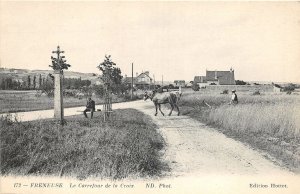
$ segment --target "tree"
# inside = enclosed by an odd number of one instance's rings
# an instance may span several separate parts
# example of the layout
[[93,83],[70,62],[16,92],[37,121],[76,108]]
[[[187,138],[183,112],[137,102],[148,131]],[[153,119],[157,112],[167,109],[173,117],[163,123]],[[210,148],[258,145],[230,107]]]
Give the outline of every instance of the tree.
[[123,75],[122,77],[120,68],[116,67],[116,64],[110,59],[111,55],[107,56],[105,55],[105,60],[96,67],[102,72],[102,76],[100,77],[103,81],[103,82],[108,84],[110,90],[114,93],[119,93],[120,91],[120,86],[122,81]]
[[98,97],[102,98],[104,95],[105,90],[103,86],[104,85],[94,85],[93,87],[93,91],[95,91],[95,93]]
[[247,83],[242,80],[236,80],[236,85],[246,85]]
[[29,90],[31,86],[31,79],[29,74],[27,78],[27,84]]
[[42,86],[42,77],[40,73],[39,75],[39,88],[43,87]]
[[[54,95],[54,76],[52,74],[48,74],[48,75],[45,82],[44,83],[41,88],[42,92],[43,93],[44,93],[49,97],[53,97]],[[49,76],[52,79],[48,79]]]
[[36,89],[36,75],[34,75],[33,80],[33,89]]
[[195,82],[192,86],[192,89],[195,91],[199,91],[200,88],[198,84],[196,83]]
[[173,84],[169,84],[168,88],[170,89],[174,89],[175,88]]

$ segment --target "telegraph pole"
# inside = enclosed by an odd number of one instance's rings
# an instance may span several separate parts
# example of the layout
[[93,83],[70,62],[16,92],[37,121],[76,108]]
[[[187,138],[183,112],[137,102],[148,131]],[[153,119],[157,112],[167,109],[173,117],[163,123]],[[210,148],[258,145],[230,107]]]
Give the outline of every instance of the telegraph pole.
[[153,90],[155,90],[156,89],[155,84],[155,75],[153,73],[154,86]]
[[133,75],[133,62],[132,65],[132,71],[131,84],[131,99],[133,99],[133,80],[134,82]]

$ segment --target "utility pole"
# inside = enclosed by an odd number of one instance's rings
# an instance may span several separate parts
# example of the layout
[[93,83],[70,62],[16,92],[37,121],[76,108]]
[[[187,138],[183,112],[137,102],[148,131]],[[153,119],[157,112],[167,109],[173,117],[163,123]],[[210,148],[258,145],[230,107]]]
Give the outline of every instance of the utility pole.
[[155,84],[155,75],[153,73],[154,86],[153,90],[155,90],[156,89]]
[[131,99],[133,99],[133,80],[134,82],[133,75],[133,62],[132,65],[132,72],[131,85]]

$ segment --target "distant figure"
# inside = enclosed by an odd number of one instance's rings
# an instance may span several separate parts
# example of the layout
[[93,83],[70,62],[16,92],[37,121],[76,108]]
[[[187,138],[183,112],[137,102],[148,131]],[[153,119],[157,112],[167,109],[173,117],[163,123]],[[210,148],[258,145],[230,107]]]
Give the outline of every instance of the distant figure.
[[232,93],[231,100],[229,104],[233,104],[234,105],[238,104],[238,98],[235,90],[232,90]]
[[95,101],[94,101],[90,98],[89,97],[87,103],[86,108],[83,112],[85,117],[88,118],[86,112],[91,112],[91,119],[93,116],[93,112],[95,112]]

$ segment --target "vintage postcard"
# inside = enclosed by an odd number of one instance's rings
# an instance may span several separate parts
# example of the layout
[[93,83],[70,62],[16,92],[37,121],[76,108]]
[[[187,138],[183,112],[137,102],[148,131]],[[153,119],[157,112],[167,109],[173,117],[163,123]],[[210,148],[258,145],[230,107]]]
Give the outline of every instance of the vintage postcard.
[[97,193],[139,193],[240,194],[264,193],[297,194],[300,188],[300,2],[241,2],[119,1],[0,1],[0,171],[0,194]]

